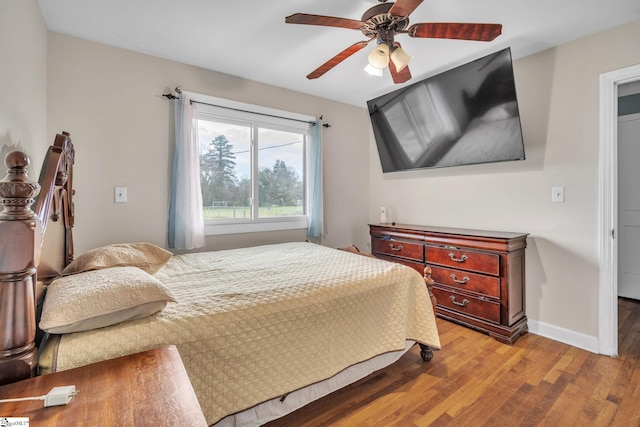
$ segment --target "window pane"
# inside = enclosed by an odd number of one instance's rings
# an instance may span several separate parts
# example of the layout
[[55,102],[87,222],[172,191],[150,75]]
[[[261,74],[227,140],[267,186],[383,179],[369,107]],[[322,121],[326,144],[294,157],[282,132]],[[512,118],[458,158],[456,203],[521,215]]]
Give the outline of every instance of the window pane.
[[304,135],[298,132],[292,132],[262,128],[258,129],[258,179],[259,211],[258,215],[260,218],[293,216],[304,215]]
[[216,122],[205,120],[199,120],[199,127],[201,182],[203,202],[203,212],[205,221],[212,219],[251,219],[251,129],[250,125]]

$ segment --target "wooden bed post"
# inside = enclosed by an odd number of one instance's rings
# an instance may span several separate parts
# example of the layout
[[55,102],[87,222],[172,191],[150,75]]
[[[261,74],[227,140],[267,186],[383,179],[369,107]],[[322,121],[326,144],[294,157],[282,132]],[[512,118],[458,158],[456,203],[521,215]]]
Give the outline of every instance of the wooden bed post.
[[[0,182],[0,286],[0,385],[35,376],[38,358],[36,345],[37,323],[37,308],[41,298],[41,286],[47,284],[61,272],[73,259],[72,229],[74,224],[72,179],[75,151],[68,133],[64,132],[55,136],[54,144],[48,148],[40,173],[39,182],[32,181],[28,176],[29,159],[25,153],[18,151],[10,152],[5,159],[7,174]],[[60,244],[53,254],[42,254],[44,236],[49,219],[60,224],[63,230]]]
[[0,181],[0,203],[3,209],[0,213],[0,385],[33,376],[37,363],[37,355],[35,343],[36,327],[35,302],[35,292],[36,274],[42,235],[40,222],[36,214],[30,207],[40,190],[40,185],[30,179],[27,174],[29,159],[23,152],[13,151],[6,156],[5,163],[8,169],[7,175]]
[[[435,296],[432,291],[433,285],[435,282],[431,276],[432,272],[431,266],[426,265],[423,272],[423,277],[431,300],[435,318],[436,300]],[[434,355],[433,350],[430,346],[423,344],[419,344],[421,350],[420,354],[422,358],[425,362],[431,361]]]

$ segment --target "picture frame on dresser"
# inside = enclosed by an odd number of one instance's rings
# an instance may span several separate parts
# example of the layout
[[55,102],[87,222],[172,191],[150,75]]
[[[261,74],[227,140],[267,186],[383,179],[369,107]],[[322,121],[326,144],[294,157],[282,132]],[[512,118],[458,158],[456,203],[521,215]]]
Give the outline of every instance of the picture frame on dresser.
[[405,224],[369,224],[372,254],[379,258],[404,264],[422,273],[427,266],[431,268],[432,290],[436,300],[436,316],[452,321],[488,334],[501,342],[512,344],[521,336],[528,332],[526,312],[525,271],[525,255],[528,233],[477,230]]

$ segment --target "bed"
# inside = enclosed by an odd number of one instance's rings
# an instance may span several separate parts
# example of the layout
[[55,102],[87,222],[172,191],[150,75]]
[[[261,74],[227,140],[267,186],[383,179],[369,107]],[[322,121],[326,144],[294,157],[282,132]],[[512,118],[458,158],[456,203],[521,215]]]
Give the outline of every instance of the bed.
[[0,202],[5,207],[0,214],[0,285],[2,325],[0,345],[0,371],[13,373],[0,381],[8,382],[32,375],[63,370],[170,344],[176,345],[209,425],[258,425],[280,417],[394,362],[416,343],[420,345],[422,358],[428,361],[440,345],[433,306],[424,278],[409,267],[304,241],[230,250],[176,255],[147,242],[123,243],[94,249],[73,259],[72,232],[73,225],[72,176],[74,149],[68,134],[61,134],[50,149],[40,176],[41,192],[34,204],[34,212],[29,209],[35,186],[25,175],[25,155],[12,153],[6,158],[10,172],[0,184]]

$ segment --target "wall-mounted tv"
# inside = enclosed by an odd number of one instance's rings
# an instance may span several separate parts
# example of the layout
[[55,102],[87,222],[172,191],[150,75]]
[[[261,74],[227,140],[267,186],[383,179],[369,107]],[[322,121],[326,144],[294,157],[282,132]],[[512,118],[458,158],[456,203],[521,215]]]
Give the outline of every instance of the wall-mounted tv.
[[510,47],[381,96],[367,102],[383,173],[414,169],[433,168],[518,160],[523,160],[525,156]]

